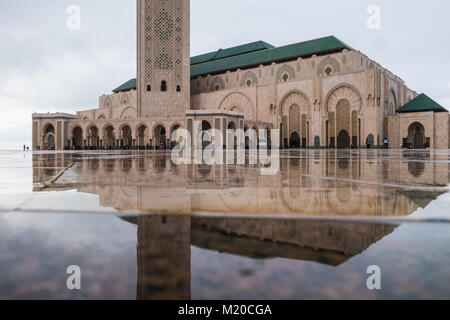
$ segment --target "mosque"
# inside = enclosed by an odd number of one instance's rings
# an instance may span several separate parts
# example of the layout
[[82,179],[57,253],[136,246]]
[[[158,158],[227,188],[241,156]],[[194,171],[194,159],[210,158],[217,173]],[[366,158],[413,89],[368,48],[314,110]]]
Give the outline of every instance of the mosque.
[[193,124],[200,122],[203,130],[216,129],[224,133],[227,129],[255,129],[280,130],[279,147],[284,148],[334,148],[338,149],[382,147],[387,137],[390,149],[408,148],[417,149],[449,149],[450,139],[449,112],[425,94],[419,94],[407,87],[402,79],[337,38],[333,36],[277,47],[263,41],[259,41],[190,57],[190,0],[137,0],[137,78],[129,80],[116,88],[109,94],[100,96],[98,108],[70,114],[64,113],[32,114],[33,150],[95,149],[144,149],[167,148],[171,146],[170,136],[177,128],[184,128],[193,133]]

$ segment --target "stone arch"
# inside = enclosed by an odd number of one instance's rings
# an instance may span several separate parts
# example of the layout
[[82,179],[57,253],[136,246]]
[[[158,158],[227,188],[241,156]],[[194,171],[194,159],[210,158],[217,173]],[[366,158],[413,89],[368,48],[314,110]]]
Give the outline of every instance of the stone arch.
[[282,99],[280,110],[283,123],[282,137],[285,147],[287,147],[291,145],[289,141],[294,131],[298,134],[304,147],[308,146],[307,138],[309,135],[309,126],[307,121],[310,117],[310,102],[306,95],[302,91],[292,91],[286,94]]
[[300,108],[300,113],[303,114],[307,114],[309,117],[310,111],[310,102],[306,94],[301,91],[297,90],[293,91],[291,91],[284,95],[282,99],[281,98],[280,108],[281,116],[288,116],[290,107],[294,104],[297,104]]
[[385,112],[385,116],[394,115],[395,115],[398,106],[396,94],[394,90],[394,89],[391,88],[389,91],[387,106],[387,110]]
[[44,149],[53,150],[57,149],[56,148],[56,141],[55,134],[50,132],[44,136]]
[[98,127],[95,123],[91,123],[91,124],[87,126],[86,130],[87,144],[90,148],[99,148],[100,144],[100,132]]
[[229,122],[228,120],[227,129],[230,130],[237,130],[237,125],[235,121],[234,120],[230,120]]
[[243,87],[249,87],[254,86],[258,84],[258,80],[256,75],[255,73],[251,71],[247,71],[241,78],[240,86]]
[[336,186],[336,187],[326,192],[326,202],[330,212],[334,213],[340,216],[351,215],[361,211],[362,204],[363,202],[361,200],[363,197],[359,189],[355,190],[352,187],[352,183],[345,181],[339,181]]
[[236,107],[243,111],[244,115],[247,120],[255,120],[256,118],[255,114],[256,114],[253,104],[250,99],[245,94],[238,92],[233,92],[228,95],[224,98],[220,104],[219,109],[229,111]]
[[137,117],[137,113],[135,108],[132,107],[128,107],[124,109],[121,114],[120,119],[133,119]]
[[327,57],[320,62],[317,69],[317,76],[330,76],[340,72],[340,63],[335,58],[331,57]]
[[76,149],[82,149],[84,146],[83,130],[81,125],[77,124],[73,126],[72,127],[71,131],[72,137],[72,144],[75,148]]
[[210,86],[210,90],[211,92],[215,91],[224,90],[225,88],[225,84],[224,80],[220,77],[215,77],[211,83]]
[[360,114],[362,107],[362,97],[358,90],[354,87],[348,84],[341,84],[330,91],[325,100],[325,111],[327,114],[332,112],[336,112],[336,107],[338,102],[344,99],[348,100],[350,104],[350,111],[357,110]]
[[115,147],[116,143],[116,129],[113,124],[109,123],[108,123],[103,126],[102,131],[103,137],[102,135],[103,141],[103,146],[108,149],[111,148]]
[[173,133],[177,130],[183,128],[183,126],[180,122],[176,121],[170,125],[170,129],[169,134],[167,137],[170,141],[171,148],[173,148],[176,144],[177,141],[173,141],[172,138]]
[[[295,70],[292,66],[285,64],[277,70],[276,77],[276,82],[286,82],[295,80],[296,77]],[[285,75],[289,76],[286,79]]]
[[120,97],[120,104],[123,105],[129,105],[130,103],[130,98],[128,94],[127,93],[123,93]]
[[110,96],[106,96],[105,98],[104,96],[103,105],[106,108],[112,107],[112,100]]
[[51,133],[55,134],[55,128],[53,124],[52,123],[48,123],[44,125],[42,134],[45,135],[49,133]]
[[289,108],[289,118],[288,116],[289,122],[288,133],[290,137],[294,132],[298,133],[301,132],[300,127],[300,119],[301,117],[300,112],[300,108],[298,104],[292,104]]
[[56,149],[56,138],[55,133],[56,133],[54,125],[52,123],[48,123],[44,125],[42,132],[42,136],[43,146],[42,144],[43,149],[49,148],[47,149],[52,150]]
[[136,134],[136,143],[137,147],[142,148],[144,148],[149,141],[150,137],[149,126],[145,123],[140,123],[136,126],[135,130]]
[[133,127],[128,123],[122,123],[119,128],[119,139],[120,147],[127,148],[131,148],[133,143],[132,139],[133,139],[134,134],[133,133]]
[[167,137],[169,133],[167,129],[163,123],[159,122],[155,123],[152,129],[153,136],[153,140],[156,148],[160,148],[163,149],[167,147]]
[[171,133],[177,129],[182,128],[183,128],[183,125],[178,121],[176,121],[170,125],[170,131]]
[[427,144],[425,132],[425,127],[422,123],[415,121],[408,126],[408,132],[407,141],[408,145],[415,149],[423,149],[427,147],[426,143]]

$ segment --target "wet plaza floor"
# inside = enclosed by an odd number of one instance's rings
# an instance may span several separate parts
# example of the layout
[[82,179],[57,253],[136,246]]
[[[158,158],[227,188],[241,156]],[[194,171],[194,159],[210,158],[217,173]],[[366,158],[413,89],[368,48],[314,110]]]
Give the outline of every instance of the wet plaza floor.
[[[341,151],[305,150],[281,152],[279,170],[273,175],[261,175],[260,165],[175,165],[167,152],[112,151],[23,153],[19,152],[0,152],[0,299],[326,299],[450,299],[450,151],[397,151],[375,150]],[[67,266],[80,266],[82,290],[67,290]],[[375,265],[381,269],[381,290],[369,290],[367,268]]]

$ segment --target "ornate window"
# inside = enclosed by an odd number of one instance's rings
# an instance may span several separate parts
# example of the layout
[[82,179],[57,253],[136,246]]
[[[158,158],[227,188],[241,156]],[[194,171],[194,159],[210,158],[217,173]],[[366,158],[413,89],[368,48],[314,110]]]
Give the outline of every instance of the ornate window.
[[166,92],[167,90],[167,83],[166,81],[162,81],[161,84],[161,92]]

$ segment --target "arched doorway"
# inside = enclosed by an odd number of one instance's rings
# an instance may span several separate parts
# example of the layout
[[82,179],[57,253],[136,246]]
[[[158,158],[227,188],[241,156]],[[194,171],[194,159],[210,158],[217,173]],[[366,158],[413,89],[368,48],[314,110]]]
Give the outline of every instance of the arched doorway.
[[408,130],[408,145],[415,149],[423,149],[427,147],[426,144],[425,130],[424,126],[420,123],[418,122],[414,122],[416,123],[411,124]]
[[169,137],[171,141],[170,142],[170,149],[172,149],[177,145],[177,141],[172,141],[172,137],[175,132],[182,127],[178,124],[176,124],[172,126],[170,134],[170,137]]
[[202,121],[202,129],[201,136],[202,144],[202,148],[205,148],[211,144],[211,133],[208,131],[212,129],[212,128],[211,124],[207,121],[206,120]]
[[290,148],[300,148],[300,138],[297,132],[293,132],[290,137]]
[[49,150],[55,150],[56,146],[55,139],[55,135],[54,137],[55,131],[54,127],[52,124],[48,124],[44,127],[43,134],[43,148]]
[[350,148],[350,135],[349,133],[351,129],[351,123],[350,102],[346,99],[341,99],[337,104],[336,108],[336,112],[337,146],[338,149],[346,149]]
[[141,125],[137,130],[137,145],[139,148],[140,149],[144,149],[146,145],[146,136],[147,128],[145,125]]
[[74,128],[72,132],[73,139],[72,143],[75,149],[80,150],[84,147],[83,134],[83,133],[82,129],[78,126]]
[[95,126],[90,126],[88,130],[88,144],[91,150],[95,150],[98,149],[99,145],[99,131],[97,127]]
[[55,139],[53,134],[51,133],[49,133],[46,138],[46,145],[48,148],[48,150],[55,150]]
[[166,129],[161,125],[160,125],[155,128],[154,137],[155,135],[155,146],[156,148],[165,149],[167,145],[166,138]]
[[131,149],[132,147],[132,133],[131,128],[127,125],[126,125],[122,127],[121,132],[122,139],[121,140],[121,147],[127,149]]
[[107,126],[104,131],[104,147],[107,149],[113,149],[115,145],[115,137],[114,128],[111,126]]
[[341,130],[338,135],[337,145],[338,149],[349,149],[350,147],[350,138],[349,133],[345,130]]
[[244,126],[244,130],[245,140],[244,138],[245,149],[249,149],[250,143],[250,139],[248,135],[247,136],[248,129],[249,131],[248,126]]

